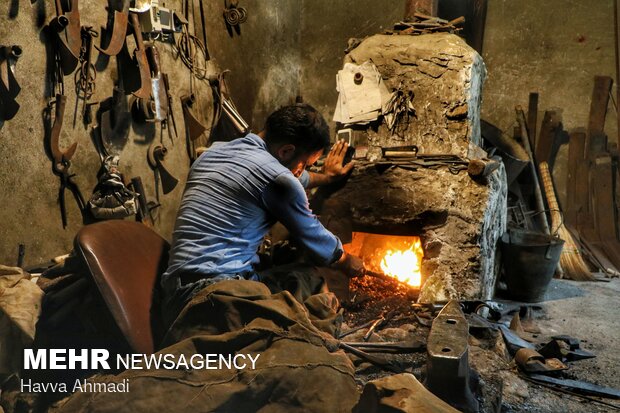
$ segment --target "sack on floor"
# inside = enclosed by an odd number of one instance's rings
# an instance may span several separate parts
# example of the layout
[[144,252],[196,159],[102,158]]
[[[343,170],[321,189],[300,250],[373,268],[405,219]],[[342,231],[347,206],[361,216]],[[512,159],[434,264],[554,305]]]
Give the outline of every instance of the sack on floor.
[[18,372],[21,367],[23,349],[32,347],[36,324],[39,317],[43,292],[35,283],[30,280],[30,275],[19,268],[0,265],[0,380],[14,373]]
[[313,324],[319,313],[333,319],[337,302],[331,293],[319,293],[312,298],[313,315],[287,291],[272,294],[264,284],[245,280],[221,281],[204,289],[188,304],[175,323],[167,338],[171,345],[158,353],[190,357],[195,354],[248,354],[257,357],[256,369],[223,369],[210,370],[197,368],[186,370],[127,370],[119,375],[97,376],[91,382],[121,382],[128,378],[129,393],[76,393],[49,411],[55,412],[143,412],[164,411],[187,412],[350,412],[359,396],[354,379],[354,368],[348,357],[337,349],[337,341],[330,335]]

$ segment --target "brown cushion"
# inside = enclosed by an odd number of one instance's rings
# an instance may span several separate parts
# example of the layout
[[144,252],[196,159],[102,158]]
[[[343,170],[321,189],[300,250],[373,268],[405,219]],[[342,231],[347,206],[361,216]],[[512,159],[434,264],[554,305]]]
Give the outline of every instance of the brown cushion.
[[110,220],[86,226],[79,231],[75,239],[75,251],[83,256],[85,262],[106,304],[119,327],[134,351],[142,353],[152,353],[154,349],[153,331],[151,325],[151,308],[153,300],[153,293],[162,272],[166,269],[169,245],[162,237],[144,225],[136,222],[115,220]]

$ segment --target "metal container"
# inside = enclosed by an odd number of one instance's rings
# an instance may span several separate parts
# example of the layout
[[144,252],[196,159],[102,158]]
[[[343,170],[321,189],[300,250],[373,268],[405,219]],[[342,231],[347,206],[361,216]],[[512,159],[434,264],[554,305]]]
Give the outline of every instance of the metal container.
[[559,261],[564,241],[558,237],[520,229],[509,229],[502,237],[500,243],[501,247],[505,281],[507,285],[509,294],[513,299],[525,302],[538,302],[543,300],[545,293]]

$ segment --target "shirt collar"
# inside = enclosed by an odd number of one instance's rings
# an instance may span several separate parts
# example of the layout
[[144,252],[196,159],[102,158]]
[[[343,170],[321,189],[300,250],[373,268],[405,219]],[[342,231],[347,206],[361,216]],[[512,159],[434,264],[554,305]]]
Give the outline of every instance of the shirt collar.
[[250,133],[246,135],[246,139],[248,139],[252,141],[260,146],[264,149],[267,150],[267,146],[265,140],[256,134],[252,133]]

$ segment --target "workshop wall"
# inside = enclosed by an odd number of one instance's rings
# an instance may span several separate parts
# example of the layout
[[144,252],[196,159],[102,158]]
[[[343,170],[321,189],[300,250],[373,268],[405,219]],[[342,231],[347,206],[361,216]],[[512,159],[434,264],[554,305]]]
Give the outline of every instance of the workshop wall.
[[[488,2],[483,57],[487,67],[488,75],[484,88],[482,104],[482,118],[492,122],[510,135],[515,121],[514,105],[519,104],[527,111],[529,92],[539,92],[539,127],[546,109],[561,108],[564,129],[568,131],[578,127],[587,127],[590,104],[595,75],[605,75],[615,78],[614,25],[613,0],[600,0],[588,2],[560,0],[550,0],[543,2],[532,0],[494,0]],[[559,152],[554,173],[554,179],[558,188],[560,202],[565,202],[566,166],[568,149],[565,145]],[[617,142],[617,120],[614,108],[611,103],[607,115],[606,130],[610,142]]]
[[[0,195],[3,205],[0,211],[0,263],[12,265],[17,261],[18,244],[26,246],[25,265],[37,264],[70,251],[74,235],[82,224],[82,218],[70,192],[65,193],[69,226],[63,230],[58,203],[59,178],[52,173],[52,164],[45,151],[43,113],[51,94],[46,77],[46,38],[42,29],[55,15],[54,2],[39,0],[32,6],[29,0],[0,1],[0,44],[22,46],[23,54],[16,66],[17,79],[22,89],[16,101],[22,106],[13,119],[0,124]],[[232,95],[246,119],[254,126],[254,115],[260,124],[274,104],[281,105],[295,98],[298,79],[297,69],[289,72],[289,66],[298,67],[299,5],[285,0],[268,2],[248,1],[243,4],[248,10],[248,19],[240,28],[240,34],[229,35],[222,15],[223,2],[214,0],[205,2],[209,48],[212,59],[208,66],[209,75],[217,73],[218,62],[223,69],[230,68],[234,76],[229,79]],[[172,44],[157,41],[164,72],[169,73],[174,114],[179,128],[179,135],[172,144],[164,131],[163,141],[168,150],[166,166],[180,182],[170,194],[163,195],[159,189],[161,206],[157,211],[156,230],[169,240],[189,166],[180,97],[189,92],[190,74],[180,60],[175,60]],[[67,104],[61,138],[61,147],[65,148],[73,142],[79,142],[71,167],[84,198],[88,200],[97,181],[100,159],[93,142],[92,127],[85,128],[81,121],[81,101],[76,103],[73,75],[65,77]],[[127,178],[141,175],[149,200],[156,200],[155,179],[146,159],[149,144],[160,140],[160,128],[150,124],[142,125],[133,123],[128,140],[120,152],[122,174]],[[110,97],[118,76],[116,58],[101,58],[95,49],[92,54],[97,63],[96,91],[90,102],[97,102]],[[80,5],[81,24],[98,28],[105,25],[108,15],[103,2],[82,1]],[[207,81],[194,82],[194,90],[199,100],[194,112],[205,125],[211,125],[212,97]],[[180,10],[181,0],[165,2],[165,7]],[[135,44],[132,36],[127,36],[128,49],[132,52]]]
[[[3,167],[0,171],[0,192],[3,205],[0,211],[0,262],[4,264],[16,264],[18,244],[22,243],[26,246],[25,265],[40,263],[71,250],[73,237],[83,223],[77,205],[69,191],[65,193],[68,221],[68,227],[63,230],[58,202],[59,178],[52,173],[52,163],[45,150],[43,113],[52,92],[46,79],[46,46],[49,42],[42,28],[56,15],[53,2],[40,0],[32,5],[29,0],[15,0],[0,3],[0,44],[17,44],[23,48],[23,55],[16,64],[16,77],[22,88],[17,100],[21,107],[16,116],[0,126],[0,158]],[[156,227],[162,234],[169,235],[187,174],[189,162],[185,150],[182,112],[179,97],[189,91],[188,75],[180,61],[174,61],[170,45],[157,42],[163,71],[169,74],[172,91],[174,114],[179,127],[179,137],[172,143],[165,132],[162,140],[169,151],[166,161],[167,166],[180,182],[170,194],[160,196],[161,208],[157,209],[158,218]],[[65,149],[73,142],[79,143],[70,168],[84,197],[87,201],[97,181],[96,175],[101,163],[93,142],[92,125],[86,129],[82,123],[82,101],[77,102],[73,74],[64,78],[67,101],[60,146]],[[133,123],[127,143],[119,150],[121,171],[127,178],[141,176],[149,200],[155,200],[156,191],[153,173],[149,167],[146,158],[149,145],[159,139],[159,126]],[[90,102],[98,102],[112,96],[113,87],[118,77],[116,58],[102,58],[95,49],[93,53],[97,68],[96,89]],[[98,29],[106,24],[108,14],[104,6],[106,2],[82,1],[80,5],[81,24]],[[127,44],[130,51],[134,49],[133,36],[127,36]]]
[[[239,31],[228,30],[222,15],[224,4],[218,0],[203,1],[207,22],[208,49],[212,60],[208,62],[208,75],[216,75],[221,68],[230,70],[226,77],[231,98],[253,131],[261,130],[267,115],[279,106],[294,102],[298,94],[321,110],[327,119],[331,119],[336,100],[335,75],[341,67],[345,48],[350,37],[364,37],[381,31],[402,17],[404,6],[401,0],[382,2],[364,0],[352,6],[347,2],[273,0],[268,2],[257,0],[244,0],[238,5],[248,9],[247,21],[239,26]],[[3,205],[0,211],[0,264],[15,264],[19,243],[26,245],[25,265],[33,265],[70,251],[74,235],[82,225],[82,219],[71,193],[65,193],[69,226],[63,230],[58,203],[59,178],[52,173],[50,160],[45,150],[43,113],[52,94],[46,79],[46,37],[42,29],[55,15],[54,2],[39,0],[32,5],[29,0],[12,0],[0,3],[0,45],[22,45],[23,53],[16,66],[17,79],[22,88],[17,100],[21,107],[15,118],[0,124],[0,195]],[[163,68],[170,78],[174,114],[180,134],[172,143],[164,131],[163,141],[168,150],[166,166],[180,181],[170,194],[160,196],[155,229],[169,240],[189,166],[180,97],[190,92],[190,75],[184,65],[176,59],[172,44],[157,41]],[[79,142],[72,164],[72,171],[84,197],[88,200],[97,181],[100,159],[93,142],[92,125],[86,129],[81,122],[81,101],[76,102],[72,75],[65,77],[67,104],[60,146],[65,148],[73,142]],[[128,141],[119,152],[121,170],[127,179],[141,175],[149,200],[156,200],[155,178],[145,159],[149,146],[160,139],[160,126],[134,124],[131,128]],[[96,91],[90,102],[98,102],[109,97],[118,78],[116,58],[101,58],[95,49],[93,55],[97,62]],[[193,112],[206,125],[211,125],[212,93],[207,80],[194,83],[193,90],[199,100]],[[98,29],[106,24],[108,14],[102,2],[82,1],[80,5],[81,23]],[[182,0],[167,0],[163,6],[180,11]],[[134,48],[133,36],[127,36],[127,44],[131,54]],[[109,4],[116,5],[121,0],[108,0]],[[206,144],[204,137],[198,144]]]
[[333,132],[334,123],[332,121],[334,110],[338,97],[336,89],[336,74],[343,67],[344,52],[347,47],[349,39],[356,38],[360,39],[391,29],[394,23],[403,19],[405,6],[405,2],[401,0],[385,0],[381,1],[363,0],[352,2],[321,0],[304,0],[302,10],[301,53],[302,58],[301,83],[304,100],[317,108],[329,122]]

